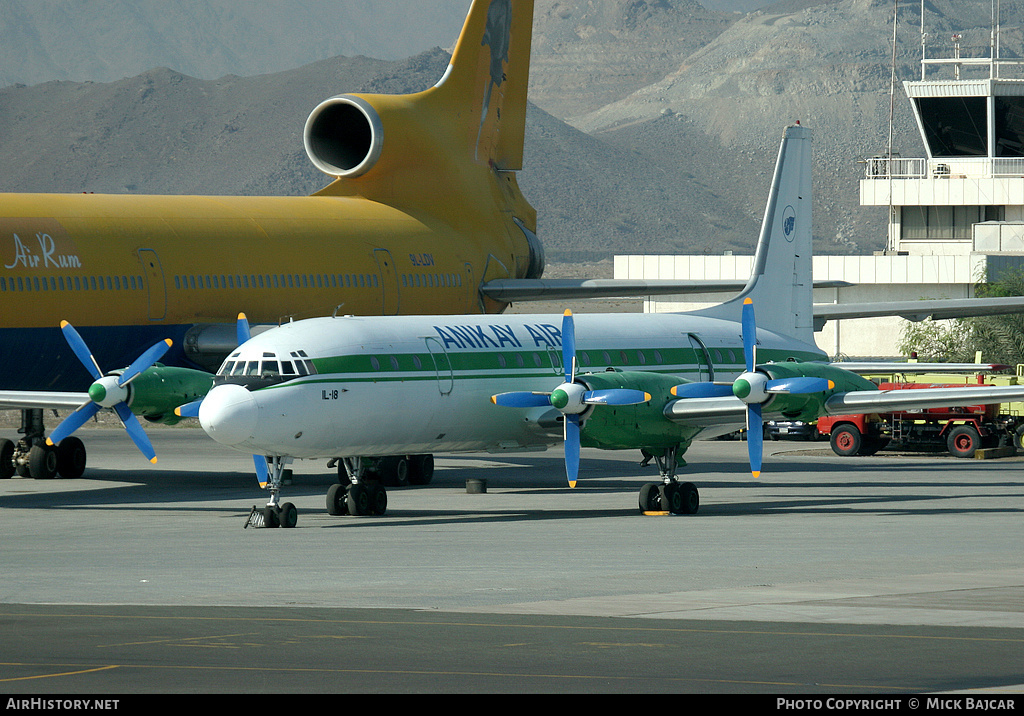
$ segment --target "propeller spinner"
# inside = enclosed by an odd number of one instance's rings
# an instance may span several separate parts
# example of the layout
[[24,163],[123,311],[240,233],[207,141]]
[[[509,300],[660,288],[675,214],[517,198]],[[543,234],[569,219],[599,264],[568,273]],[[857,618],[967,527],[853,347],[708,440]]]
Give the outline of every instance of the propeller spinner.
[[141,425],[127,404],[130,383],[141,373],[156,363],[172,345],[171,339],[165,339],[155,344],[144,352],[119,375],[104,375],[83,339],[69,322],[62,320],[61,329],[73,352],[94,379],[88,391],[90,399],[62,421],[47,439],[47,445],[54,445],[73,433],[103,408],[110,408],[114,410],[132,441],[151,463],[157,463],[155,452]]
[[651,399],[651,395],[643,391],[627,389],[610,389],[590,390],[583,384],[576,381],[576,360],[574,320],[570,309],[563,313],[561,337],[562,341],[563,363],[565,370],[564,382],[550,392],[508,392],[492,396],[491,401],[497,405],[505,407],[554,407],[564,415],[564,445],[566,470],[569,486],[575,488],[579,471],[581,415],[592,406],[607,405],[625,406],[646,402]]

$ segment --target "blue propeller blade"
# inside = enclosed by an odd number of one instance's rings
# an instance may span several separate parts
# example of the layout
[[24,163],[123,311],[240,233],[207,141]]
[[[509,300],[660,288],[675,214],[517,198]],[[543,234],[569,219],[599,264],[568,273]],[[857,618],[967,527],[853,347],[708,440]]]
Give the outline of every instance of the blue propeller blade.
[[697,398],[720,397],[733,396],[732,384],[723,385],[705,382],[695,382],[674,386],[671,393],[677,397],[682,398]]
[[251,336],[250,328],[246,317],[244,313],[239,313],[237,318],[236,327],[236,342],[238,346],[248,341]]
[[260,455],[253,455],[255,468],[259,484],[261,488],[265,488],[269,480],[269,470],[266,458]]
[[748,416],[747,434],[748,452],[752,474],[754,478],[759,477],[762,465],[763,429],[761,410],[761,406],[757,403],[748,405]]
[[73,352],[89,372],[92,376],[94,380],[99,380],[103,375],[91,352],[81,337],[71,324],[66,321],[61,321],[61,330]]
[[632,405],[649,401],[652,395],[643,391],[628,389],[601,389],[597,390],[588,391],[584,393],[584,403],[588,404],[611,405],[621,406]]
[[575,342],[574,321],[571,310],[566,309],[563,315],[563,319],[561,333],[563,352],[563,362],[565,373],[565,383],[573,383],[575,378]]
[[182,417],[198,417],[198,412],[203,399],[199,399],[177,407],[174,411],[177,416]]
[[83,425],[99,411],[101,406],[91,401],[81,406],[69,415],[53,430],[47,440],[48,444],[55,445]]
[[494,395],[491,399],[494,404],[505,407],[539,407],[551,405],[549,394],[541,393],[525,392],[521,391],[519,392],[511,392]]
[[570,488],[575,488],[578,476],[580,460],[580,429],[579,416],[575,414],[566,414],[564,418],[564,445],[566,472]]
[[766,385],[767,392],[774,393],[804,394],[808,393],[825,392],[835,385],[826,378],[810,377],[791,377],[789,378],[782,378],[768,381]]
[[165,354],[172,344],[171,339],[164,339],[151,347],[141,354],[122,374],[118,379],[118,385],[122,387],[129,383],[142,372],[150,367],[160,359]]
[[115,405],[114,409],[121,421],[125,429],[129,436],[143,454],[150,462],[155,464],[157,460],[154,450],[145,432],[135,416],[124,401]]
[[749,372],[753,371],[755,362],[756,326],[754,310],[752,299],[748,297],[744,299],[742,311],[742,320],[741,325],[744,354],[746,369]]

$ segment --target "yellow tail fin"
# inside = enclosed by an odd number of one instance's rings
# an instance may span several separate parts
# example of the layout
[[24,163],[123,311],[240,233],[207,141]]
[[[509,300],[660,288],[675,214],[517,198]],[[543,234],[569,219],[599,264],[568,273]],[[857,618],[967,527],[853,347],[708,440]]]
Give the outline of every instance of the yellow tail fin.
[[439,99],[449,106],[459,106],[458,115],[462,122],[474,159],[490,163],[500,170],[518,170],[522,167],[534,2],[530,0],[474,0],[446,73],[436,86]]

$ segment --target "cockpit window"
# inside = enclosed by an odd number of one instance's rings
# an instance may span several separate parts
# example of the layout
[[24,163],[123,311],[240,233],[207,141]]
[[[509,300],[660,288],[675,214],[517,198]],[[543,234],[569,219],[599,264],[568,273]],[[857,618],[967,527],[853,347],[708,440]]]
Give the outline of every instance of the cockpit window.
[[235,378],[244,378],[243,383],[248,384],[253,381],[247,379],[255,379],[259,381],[279,382],[298,376],[315,375],[317,371],[304,351],[291,352],[291,360],[278,360],[278,356],[272,352],[264,352],[261,360],[243,360],[242,351],[237,351],[230,356],[217,371],[217,375]]

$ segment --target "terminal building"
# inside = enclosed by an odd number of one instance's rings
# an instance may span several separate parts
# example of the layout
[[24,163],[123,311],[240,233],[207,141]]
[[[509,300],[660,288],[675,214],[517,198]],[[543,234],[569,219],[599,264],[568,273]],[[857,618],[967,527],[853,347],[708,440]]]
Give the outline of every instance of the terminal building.
[[[999,60],[995,42],[989,58],[960,58],[958,47],[952,59],[922,59],[920,80],[903,82],[927,154],[923,158],[905,158],[890,154],[869,159],[860,186],[860,203],[865,206],[890,207],[886,249],[869,256],[814,256],[813,281],[846,281],[856,286],[815,290],[815,303],[855,303],[974,297],[974,283],[982,279],[997,280],[1004,271],[1024,268],[1024,79],[1001,77],[1009,73],[1023,74],[1024,60]],[[747,279],[754,257],[736,255],[696,256],[616,255],[613,276],[622,279]],[[901,317],[829,321],[816,336],[818,346],[832,357],[891,358],[900,356],[898,347],[905,322]],[[646,312],[686,311],[722,301],[722,294],[652,297],[645,301]]]

